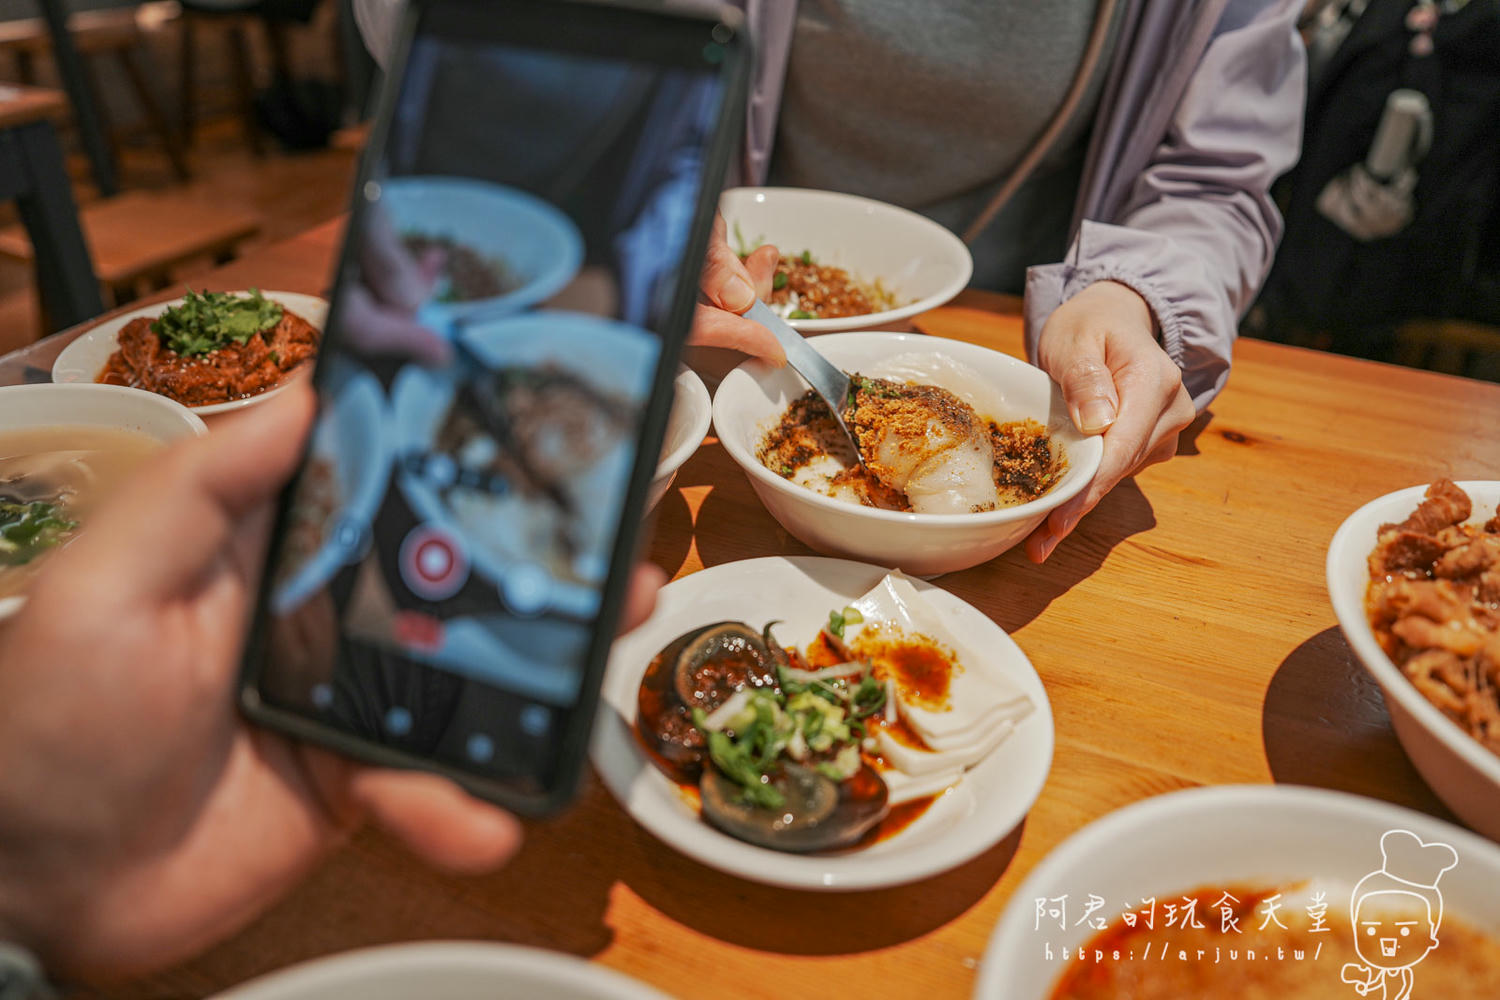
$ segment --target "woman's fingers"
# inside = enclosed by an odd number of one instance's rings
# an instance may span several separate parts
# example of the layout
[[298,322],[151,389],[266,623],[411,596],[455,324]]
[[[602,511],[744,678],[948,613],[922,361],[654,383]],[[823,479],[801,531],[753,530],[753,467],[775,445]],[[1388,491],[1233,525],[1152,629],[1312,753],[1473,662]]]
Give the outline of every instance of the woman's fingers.
[[420,323],[410,314],[379,303],[364,286],[348,288],[343,301],[343,312],[339,325],[342,336],[357,353],[368,356],[384,356],[413,359],[424,365],[438,366],[448,362],[452,354],[452,347],[443,337]]
[[760,324],[711,305],[700,303],[696,309],[688,342],[694,345],[735,349],[778,365],[785,364],[785,353],[780,344],[769,330]]
[[436,275],[431,259],[420,263],[403,243],[388,214],[377,205],[366,217],[358,250],[362,281],[382,303],[413,314],[431,294]]
[[753,305],[757,295],[754,279],[744,264],[727,242],[726,226],[722,214],[716,214],[700,280],[700,288],[708,303],[721,309],[736,314],[741,314]]
[[763,300],[769,300],[772,293],[774,276],[780,255],[776,247],[769,245],[764,245],[751,252],[744,262],[745,268],[750,277],[755,288],[757,296]]

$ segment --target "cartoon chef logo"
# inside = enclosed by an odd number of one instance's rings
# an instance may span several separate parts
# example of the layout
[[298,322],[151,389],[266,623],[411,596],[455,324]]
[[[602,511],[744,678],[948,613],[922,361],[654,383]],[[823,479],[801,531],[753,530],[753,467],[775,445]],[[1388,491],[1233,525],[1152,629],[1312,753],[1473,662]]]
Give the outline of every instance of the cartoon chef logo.
[[1365,876],[1355,887],[1350,903],[1356,951],[1361,961],[1346,963],[1342,968],[1342,982],[1353,985],[1359,996],[1375,996],[1390,1000],[1408,1000],[1412,995],[1415,966],[1438,946],[1437,932],[1442,921],[1443,901],[1437,885],[1442,875],[1458,864],[1457,852],[1447,844],[1425,842],[1408,830],[1390,830],[1381,837],[1382,868]]

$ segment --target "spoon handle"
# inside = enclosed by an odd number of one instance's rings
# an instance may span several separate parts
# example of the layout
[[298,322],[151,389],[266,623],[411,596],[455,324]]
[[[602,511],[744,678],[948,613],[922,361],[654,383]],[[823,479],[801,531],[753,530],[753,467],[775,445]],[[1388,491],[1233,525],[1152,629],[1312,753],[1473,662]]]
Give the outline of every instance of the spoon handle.
[[767,328],[776,338],[785,352],[788,364],[820,395],[833,413],[835,419],[853,443],[853,438],[844,422],[843,415],[851,385],[850,377],[818,353],[798,331],[787,323],[758,298],[743,316]]

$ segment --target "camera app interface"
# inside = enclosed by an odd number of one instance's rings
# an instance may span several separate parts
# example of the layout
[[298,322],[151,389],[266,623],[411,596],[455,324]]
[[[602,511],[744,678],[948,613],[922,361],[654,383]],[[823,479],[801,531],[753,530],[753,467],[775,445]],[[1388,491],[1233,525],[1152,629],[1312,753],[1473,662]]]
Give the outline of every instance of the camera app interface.
[[320,379],[322,411],[273,568],[271,637],[259,683],[264,700],[405,751],[519,784],[546,785],[553,740],[577,696],[661,347],[660,330],[684,272],[683,256],[701,183],[703,153],[721,96],[713,68],[681,69],[599,56],[421,38],[415,40],[385,147],[358,199],[361,221],[342,274]]

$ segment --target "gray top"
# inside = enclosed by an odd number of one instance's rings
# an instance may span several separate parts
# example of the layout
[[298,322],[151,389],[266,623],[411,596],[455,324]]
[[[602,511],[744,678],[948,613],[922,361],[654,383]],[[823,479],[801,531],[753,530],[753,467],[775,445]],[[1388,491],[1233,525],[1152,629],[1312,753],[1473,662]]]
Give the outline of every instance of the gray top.
[[[904,0],[800,0],[790,52],[769,176],[771,184],[845,191],[912,208],[959,232],[985,207],[997,185],[1036,142],[1061,104],[1080,66],[1099,0],[959,0],[938,5]],[[1063,256],[1090,122],[1094,117],[1108,59],[1107,49],[1084,96],[1046,160],[973,246],[976,285],[1020,293],[1027,265]]]
[[[1248,307],[1268,270],[1281,229],[1281,217],[1270,194],[1271,182],[1295,163],[1299,152],[1306,71],[1305,50],[1295,27],[1306,0],[1119,0],[1118,34],[1092,122],[1074,207],[1070,243],[1062,256],[1038,255],[1027,275],[1024,306],[1028,349],[1032,356],[1043,325],[1054,309],[1094,281],[1109,279],[1129,285],[1150,304],[1167,354],[1181,367],[1185,384],[1199,410],[1207,406],[1227,380],[1239,313]],[[786,0],[731,0],[741,8],[756,43],[756,66],[747,108],[743,157],[735,174],[738,183],[763,184],[773,152],[785,72],[794,38],[799,4]],[[398,0],[354,0],[354,12],[372,50],[382,58],[389,48]],[[965,0],[911,0],[913,8],[945,7]],[[966,141],[999,125],[976,119]],[[892,157],[911,150],[881,150]]]

